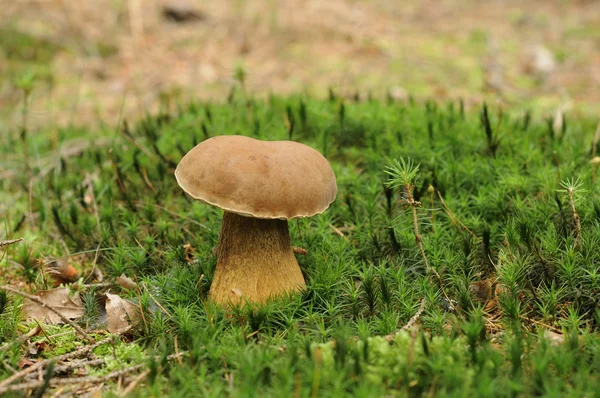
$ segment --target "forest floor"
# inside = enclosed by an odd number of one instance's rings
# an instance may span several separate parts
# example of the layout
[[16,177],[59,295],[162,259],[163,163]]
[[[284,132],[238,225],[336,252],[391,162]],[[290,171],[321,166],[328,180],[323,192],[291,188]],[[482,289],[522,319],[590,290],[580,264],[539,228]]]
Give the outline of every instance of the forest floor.
[[224,99],[235,83],[235,74],[245,74],[245,88],[255,94],[304,92],[323,98],[330,88],[343,95],[393,95],[397,100],[410,95],[439,99],[465,97],[467,104],[483,100],[550,113],[559,109],[592,112],[600,101],[600,3],[595,1],[435,1],[283,0],[205,2],[176,0],[66,2],[59,0],[2,1],[0,21],[0,120],[11,127],[21,123],[22,91],[13,82],[24,73],[33,72],[37,81],[31,99],[28,122],[33,125],[84,124],[98,119],[115,124],[124,116],[134,116],[156,108],[168,99]]

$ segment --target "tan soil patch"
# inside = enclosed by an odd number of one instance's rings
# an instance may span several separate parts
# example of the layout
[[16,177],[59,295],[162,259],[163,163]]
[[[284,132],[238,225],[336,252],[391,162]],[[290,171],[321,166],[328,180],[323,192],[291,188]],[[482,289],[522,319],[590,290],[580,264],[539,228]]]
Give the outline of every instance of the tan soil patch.
[[[236,65],[242,62],[247,73],[246,89],[256,94],[302,92],[325,96],[329,87],[348,95],[358,91],[383,95],[389,90],[399,97],[409,92],[419,96],[454,97],[463,96],[476,100],[501,98],[512,104],[537,104],[550,108],[566,103],[586,107],[600,104],[600,1],[459,1],[321,0],[187,1],[188,6],[200,13],[202,20],[187,24],[168,22],[160,15],[163,4],[183,4],[183,0],[89,0],[80,2],[65,0],[19,0],[3,4],[0,10],[0,27],[8,26],[64,46],[51,63],[53,84],[38,84],[32,99],[30,122],[39,125],[90,122],[99,117],[110,123],[117,123],[122,115],[131,116],[156,108],[160,99],[170,95],[185,99],[197,97],[222,99],[236,83],[233,76]],[[2,115],[11,126],[19,123],[20,92],[6,82],[7,75],[0,65],[0,107],[14,110]],[[551,73],[536,73],[528,54],[537,45],[543,46],[554,56],[556,65]],[[137,2],[143,5],[138,18],[133,11]],[[114,48],[114,53],[101,56],[105,48]]]

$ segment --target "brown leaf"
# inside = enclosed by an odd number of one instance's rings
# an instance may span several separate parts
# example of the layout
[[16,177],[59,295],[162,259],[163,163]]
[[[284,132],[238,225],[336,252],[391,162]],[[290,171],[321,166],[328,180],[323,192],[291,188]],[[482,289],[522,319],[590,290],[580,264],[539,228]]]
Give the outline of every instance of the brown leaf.
[[134,304],[126,300],[124,300],[117,295],[109,293],[105,293],[106,298],[105,307],[107,315],[108,330],[113,333],[130,325],[134,325],[140,320],[140,315],[138,307]]
[[136,290],[138,286],[136,282],[131,279],[124,274],[123,273],[120,277],[116,278],[116,282],[123,288],[127,290]]
[[61,319],[58,315],[47,308],[46,306],[50,306],[56,310],[66,318],[71,320],[79,318],[84,315],[84,311],[83,304],[77,292],[71,297],[69,294],[69,288],[64,287],[56,289],[39,291],[33,295],[37,297],[45,304],[41,305],[28,299],[24,299],[23,311],[27,319],[33,319],[50,324],[59,324],[63,323]]
[[20,359],[17,365],[19,369],[22,369],[30,366],[35,364],[36,362],[24,357]]

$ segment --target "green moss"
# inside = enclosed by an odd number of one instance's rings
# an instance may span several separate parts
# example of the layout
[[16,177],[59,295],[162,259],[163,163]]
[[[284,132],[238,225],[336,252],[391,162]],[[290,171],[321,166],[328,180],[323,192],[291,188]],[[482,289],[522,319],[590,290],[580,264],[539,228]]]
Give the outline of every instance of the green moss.
[[[151,371],[133,395],[309,396],[517,396],[521,395],[592,396],[599,386],[600,357],[598,304],[600,207],[589,161],[593,132],[598,122],[567,112],[560,134],[549,127],[548,115],[528,103],[533,111],[474,106],[462,112],[460,103],[348,101],[333,93],[331,100],[321,101],[303,97],[272,97],[264,102],[238,93],[227,103],[192,103],[128,125],[126,132],[65,129],[54,134],[64,146],[81,136],[98,140],[73,157],[55,160],[55,144],[44,130],[29,136],[41,159],[52,157],[52,163],[31,163],[34,176],[44,172],[29,197],[23,190],[28,180],[24,174],[0,181],[1,191],[18,202],[8,209],[11,226],[27,208],[36,213],[36,223],[24,223],[19,233],[29,238],[26,247],[8,247],[8,258],[33,264],[38,255],[84,252],[77,260],[87,276],[95,263],[108,281],[124,273],[137,279],[144,316],[133,341],[119,340],[96,349],[93,354],[107,360],[105,366],[88,370],[100,375],[136,363]],[[304,294],[261,307],[224,311],[206,301],[216,262],[212,249],[218,242],[222,211],[185,198],[173,177],[173,170],[183,153],[213,134],[244,134],[267,140],[290,139],[284,116],[295,121],[291,138],[326,153],[337,176],[338,198],[324,214],[290,223],[291,242],[309,252],[297,257],[308,285]],[[420,168],[407,179],[418,202],[417,219],[425,254],[442,281],[428,274],[415,239],[412,209],[406,207],[402,166],[387,174],[393,159],[410,159]],[[43,355],[50,358],[85,344],[73,333],[52,340]],[[416,332],[401,333],[390,342],[379,337],[403,327],[415,313],[424,297],[427,301]],[[17,336],[18,309],[9,305],[0,319],[8,321],[1,335],[7,340]],[[577,233],[568,193],[560,182],[573,184],[582,234]],[[564,333],[564,342],[552,345],[544,340],[541,323]],[[0,143],[0,159],[14,159],[23,145],[17,139],[10,145]],[[12,367],[22,355],[18,348],[1,353]],[[181,363],[164,359],[171,353],[186,351]],[[40,283],[39,268],[31,267],[27,276]],[[90,185],[97,205],[97,213],[86,197]],[[138,292],[126,293],[116,286],[110,291],[137,299]],[[47,328],[47,333],[70,329],[64,326]],[[90,310],[90,325],[98,320]],[[81,182],[89,174],[89,186]],[[10,374],[0,369],[0,378]]]
[[93,351],[95,355],[100,358],[104,358],[105,362],[102,368],[94,368],[90,369],[90,374],[97,375],[103,375],[130,365],[139,363],[143,361],[145,356],[143,349],[139,344],[133,344],[124,342],[117,338],[115,345],[107,345],[99,347]]

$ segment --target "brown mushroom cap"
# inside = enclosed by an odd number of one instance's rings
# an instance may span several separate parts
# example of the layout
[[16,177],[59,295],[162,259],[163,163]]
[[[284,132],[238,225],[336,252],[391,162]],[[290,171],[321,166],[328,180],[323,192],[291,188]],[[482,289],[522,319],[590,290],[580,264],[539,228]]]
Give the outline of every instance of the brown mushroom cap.
[[243,136],[230,135],[213,137],[197,145],[184,156],[178,165],[174,175],[182,189],[194,198],[218,207],[226,211],[256,218],[273,219],[287,219],[312,216],[321,213],[327,209],[337,194],[336,178],[329,163],[319,152],[305,145],[290,141],[262,141]]

